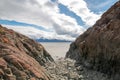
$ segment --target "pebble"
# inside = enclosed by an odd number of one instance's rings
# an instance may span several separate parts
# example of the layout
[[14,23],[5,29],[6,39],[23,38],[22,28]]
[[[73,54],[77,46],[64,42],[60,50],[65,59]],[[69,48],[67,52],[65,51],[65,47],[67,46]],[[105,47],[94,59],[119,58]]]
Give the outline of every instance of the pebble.
[[80,65],[76,67],[75,67],[74,63],[75,65],[75,61],[70,59],[60,59],[56,61],[54,62],[56,63],[52,63],[50,62],[46,63],[46,67],[45,67],[47,70],[47,74],[48,72],[51,77],[51,80],[110,80],[108,79],[107,79],[106,75],[96,71],[86,69],[86,68],[82,66],[84,65]]

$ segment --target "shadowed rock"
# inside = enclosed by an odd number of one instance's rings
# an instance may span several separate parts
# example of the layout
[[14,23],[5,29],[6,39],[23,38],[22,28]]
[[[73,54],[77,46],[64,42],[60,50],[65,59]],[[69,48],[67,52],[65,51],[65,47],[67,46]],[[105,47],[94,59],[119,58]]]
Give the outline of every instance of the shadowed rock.
[[75,59],[77,61],[76,64],[77,65],[82,64],[86,67],[90,69],[94,69],[98,71],[100,71],[107,74],[112,75],[114,76],[113,80],[119,80],[120,78],[118,75],[120,75],[120,1],[119,1],[113,5],[109,10],[102,15],[101,19],[98,20],[94,26],[90,28],[76,39],[75,42],[72,43],[69,50],[66,55],[67,58]]

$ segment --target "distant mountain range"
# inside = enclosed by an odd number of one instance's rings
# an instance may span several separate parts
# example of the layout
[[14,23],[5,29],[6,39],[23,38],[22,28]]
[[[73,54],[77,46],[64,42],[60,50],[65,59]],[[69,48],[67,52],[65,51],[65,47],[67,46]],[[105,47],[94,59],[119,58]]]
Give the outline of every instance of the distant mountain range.
[[36,39],[37,42],[70,42],[72,41],[64,40],[52,39]]

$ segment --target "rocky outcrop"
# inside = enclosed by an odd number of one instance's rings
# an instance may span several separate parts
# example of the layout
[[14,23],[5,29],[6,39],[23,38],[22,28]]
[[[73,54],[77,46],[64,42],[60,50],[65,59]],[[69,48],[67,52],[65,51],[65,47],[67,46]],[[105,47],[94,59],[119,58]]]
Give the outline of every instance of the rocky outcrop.
[[119,1],[113,5],[109,10],[102,15],[101,19],[98,20],[94,26],[90,28],[76,39],[70,46],[70,48],[66,55],[67,58],[75,59],[77,61],[76,64],[82,64],[86,67],[90,69],[94,69],[110,75],[114,75],[114,79],[112,80],[118,80],[120,79],[119,74],[120,76],[120,1]]
[[41,66],[44,66],[46,62],[53,61],[53,60],[49,54],[47,52],[42,45],[27,37],[4,27],[3,28],[0,24],[0,80],[49,80],[49,76],[46,72],[46,70]]

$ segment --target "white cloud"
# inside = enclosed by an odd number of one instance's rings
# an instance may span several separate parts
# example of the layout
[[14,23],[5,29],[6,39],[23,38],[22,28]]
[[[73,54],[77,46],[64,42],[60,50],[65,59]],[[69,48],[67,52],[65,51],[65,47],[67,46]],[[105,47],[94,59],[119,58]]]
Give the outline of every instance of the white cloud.
[[75,38],[68,35],[59,35],[54,32],[48,32],[40,30],[30,26],[25,27],[23,26],[14,26],[6,25],[2,25],[8,28],[9,29],[13,29],[15,31],[25,35],[33,39],[41,39],[39,38],[48,39],[53,39],[66,40],[73,41]]
[[[17,0],[11,0],[13,1],[5,0],[1,0],[0,7],[0,15],[2,19],[14,20],[22,22],[34,24],[38,25],[45,26],[45,28],[49,28],[52,27],[51,18],[50,16],[52,15],[49,13],[49,11],[54,12],[56,12],[57,9],[55,8],[58,6],[53,6],[55,7],[51,6],[51,7],[46,5],[47,2],[50,3],[48,0],[44,0],[39,3],[35,0],[24,0],[21,1]],[[33,2],[33,1],[34,1],[34,5]],[[48,10],[49,9],[51,10]]]
[[96,14],[90,11],[87,6],[86,2],[83,0],[59,0],[59,3],[66,5],[69,9],[75,13],[76,13],[76,15],[80,16],[82,20],[87,24],[85,25],[92,26],[96,21],[97,20],[99,19],[101,14]]
[[[73,40],[74,39],[78,36],[86,30],[82,27],[83,26],[78,25],[77,21],[73,18],[64,14],[60,14],[60,9],[59,11],[58,4],[60,3],[66,6],[77,15],[81,17],[81,19],[85,22],[87,26],[90,26],[94,24],[96,20],[101,16],[99,15],[94,13],[89,10],[85,1],[83,0],[59,0],[58,3],[51,2],[50,0],[11,0],[13,1],[7,0],[1,0],[0,5],[0,19],[14,20],[20,22],[28,23],[38,25],[44,27],[44,28],[49,30],[53,32],[47,32],[40,30],[35,29],[37,28],[29,27],[10,27],[13,29],[28,36],[36,37],[34,38],[43,37],[49,37],[49,38],[54,36],[54,38],[61,38],[61,37],[65,39]],[[33,28],[33,30],[30,29]],[[46,35],[50,34],[49,35],[49,36]],[[23,32],[24,30],[24,34]],[[29,30],[26,30],[27,29]]]
[[[42,26],[47,29],[51,30],[57,35],[61,36],[65,35],[65,37],[69,39],[70,37],[71,39],[72,40],[79,35],[86,30],[82,27],[83,26],[78,25],[75,19],[71,17],[64,14],[60,14],[59,11],[60,13],[58,6],[58,4],[56,3],[54,3],[49,0],[11,0],[13,1],[7,0],[1,0],[0,7],[0,11],[1,11],[0,13],[1,19],[13,20],[21,22],[33,24],[37,25]],[[31,33],[27,33],[28,35],[32,35]],[[58,36],[54,36],[56,35],[53,36],[58,38]],[[37,33],[35,33],[36,30],[34,32],[36,35]],[[15,28],[16,29],[14,26],[13,29]]]
[[71,35],[73,37],[77,37],[77,36],[85,31],[85,29],[81,26],[77,24],[76,20],[70,17],[63,14],[56,14],[56,16],[53,16],[53,20],[55,21],[53,25],[53,29],[54,28],[56,33],[60,35],[67,34]]

